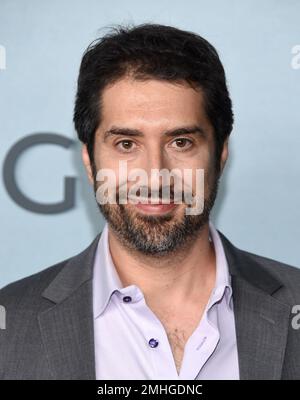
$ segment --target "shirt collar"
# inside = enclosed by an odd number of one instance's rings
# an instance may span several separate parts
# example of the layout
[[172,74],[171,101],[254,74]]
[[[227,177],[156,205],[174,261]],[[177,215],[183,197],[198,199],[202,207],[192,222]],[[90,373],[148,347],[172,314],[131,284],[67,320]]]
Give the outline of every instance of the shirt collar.
[[106,222],[102,231],[97,247],[94,265],[93,288],[93,295],[94,313],[95,317],[99,316],[105,309],[113,293],[120,290],[122,287],[122,283],[119,277],[111,257],[111,254],[109,249],[108,234],[108,223]]
[[[135,301],[139,300],[142,294],[138,287],[134,285],[123,287],[112,259],[109,247],[108,236],[108,223],[106,222],[101,234],[96,251],[94,265],[93,288],[93,301],[94,317],[96,318],[103,313],[107,306],[111,297],[114,293],[121,295],[129,294]],[[210,305],[221,299],[225,293],[226,300],[228,307],[232,295],[231,282],[227,261],[221,240],[218,232],[215,228],[211,221],[209,227],[210,238],[213,242],[216,256],[216,277],[215,286],[210,301]]]
[[220,236],[218,232],[210,220],[209,225],[210,238],[213,242],[215,251],[216,263],[216,277],[215,284],[212,295],[209,302],[208,308],[213,304],[221,299],[225,292],[226,302],[228,307],[230,306],[230,302],[232,295],[231,277],[229,271],[228,264],[222,242]]

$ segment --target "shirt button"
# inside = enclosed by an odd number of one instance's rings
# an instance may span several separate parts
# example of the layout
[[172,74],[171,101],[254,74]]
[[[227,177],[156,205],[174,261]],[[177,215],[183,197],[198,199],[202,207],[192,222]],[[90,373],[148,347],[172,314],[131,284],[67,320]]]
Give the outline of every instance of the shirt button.
[[151,338],[148,343],[149,343],[149,346],[153,348],[157,347],[159,343],[156,339],[152,338]]
[[130,302],[131,302],[132,298],[130,296],[126,296],[123,298],[123,302],[127,303]]

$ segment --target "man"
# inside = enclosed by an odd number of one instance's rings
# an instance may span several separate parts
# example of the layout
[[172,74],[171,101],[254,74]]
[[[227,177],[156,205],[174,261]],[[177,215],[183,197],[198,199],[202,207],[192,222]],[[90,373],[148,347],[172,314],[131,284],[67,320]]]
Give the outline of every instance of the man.
[[[300,334],[295,323],[294,306],[300,304],[300,271],[296,268],[237,249],[224,235],[216,230],[209,218],[216,197],[218,183],[228,157],[228,142],[233,122],[233,114],[223,68],[215,49],[200,36],[168,26],[145,24],[131,28],[118,28],[90,46],[83,57],[79,75],[74,117],[75,126],[82,144],[82,158],[100,209],[106,220],[103,230],[86,250],[45,270],[7,286],[0,291],[0,303],[6,310],[6,329],[0,331],[0,378],[5,379],[300,379]],[[175,185],[176,177],[186,170],[203,172],[202,212],[188,213],[201,195],[197,189],[199,178],[183,179],[182,190]],[[107,185],[107,194],[115,186],[116,202],[104,200],[101,171],[111,171],[115,177],[114,186]],[[138,168],[150,179],[134,194],[129,174]],[[156,170],[178,171],[168,185],[158,176],[151,173]],[[177,203],[175,197],[186,189],[190,196]],[[170,190],[169,203],[165,202],[166,185]],[[137,201],[120,201],[125,188],[125,200],[133,198]],[[142,189],[157,187],[147,195]],[[124,176],[121,161],[128,171]]]

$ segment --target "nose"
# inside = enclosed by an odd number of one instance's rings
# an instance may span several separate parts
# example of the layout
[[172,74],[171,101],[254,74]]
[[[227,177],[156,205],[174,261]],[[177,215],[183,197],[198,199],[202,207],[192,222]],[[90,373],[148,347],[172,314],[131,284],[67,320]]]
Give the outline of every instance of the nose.
[[164,153],[163,149],[159,145],[149,148],[146,155],[146,159],[144,163],[146,172],[147,173],[149,186],[157,191],[163,184],[162,177],[160,173],[161,169],[165,169],[169,170],[170,166],[167,158]]

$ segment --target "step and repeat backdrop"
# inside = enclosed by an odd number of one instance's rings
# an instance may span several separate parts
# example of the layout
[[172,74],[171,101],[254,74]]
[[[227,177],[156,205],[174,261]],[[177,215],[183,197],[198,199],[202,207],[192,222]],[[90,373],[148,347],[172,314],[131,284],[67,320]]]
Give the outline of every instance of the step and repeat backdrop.
[[225,68],[235,113],[235,123],[230,142],[230,158],[226,166],[212,218],[216,226],[238,247],[300,267],[300,187],[299,183],[300,163],[300,1],[264,0],[227,1],[217,0],[203,1],[155,0],[148,2],[128,0],[44,0],[0,0],[0,157],[2,177],[0,185],[0,252],[0,287],[81,252],[102,229],[104,221],[96,205],[92,189],[88,183],[81,161],[80,147],[72,122],[72,117],[77,75],[82,54],[90,42],[105,33],[105,28],[117,24],[161,23],[196,32],[210,41],[217,49]]

